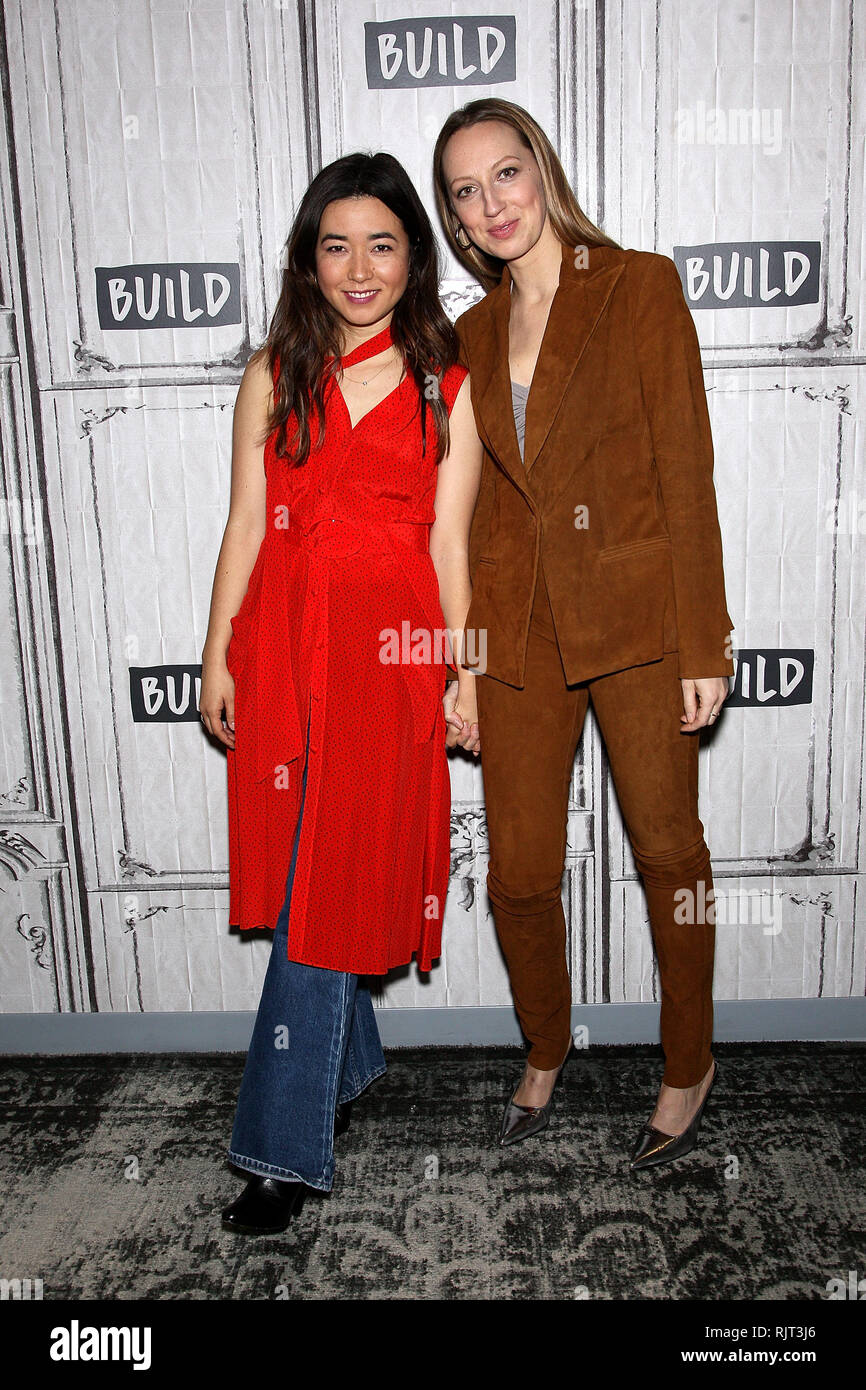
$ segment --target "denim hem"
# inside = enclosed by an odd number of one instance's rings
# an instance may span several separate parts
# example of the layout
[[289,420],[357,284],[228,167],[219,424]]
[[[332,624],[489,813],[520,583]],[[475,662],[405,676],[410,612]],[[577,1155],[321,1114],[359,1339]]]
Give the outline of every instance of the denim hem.
[[322,1180],[312,1180],[289,1169],[267,1164],[255,1159],[251,1159],[228,1150],[229,1161],[236,1167],[262,1176],[272,1177],[282,1180],[299,1181],[308,1186],[323,1191],[331,1191],[333,1186],[333,1176],[329,1184]]
[[370,1073],[364,1081],[350,1095],[340,1096],[338,1103],[342,1104],[350,1101],[354,1101],[373,1081],[385,1074],[388,1066],[384,1065],[381,1068]]

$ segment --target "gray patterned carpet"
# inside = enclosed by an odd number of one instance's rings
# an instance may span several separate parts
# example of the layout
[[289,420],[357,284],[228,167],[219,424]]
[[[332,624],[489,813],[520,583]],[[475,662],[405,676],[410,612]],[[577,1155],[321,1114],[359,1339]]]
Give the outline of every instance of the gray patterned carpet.
[[388,1052],[389,1071],[356,1104],[350,1130],[337,1141],[337,1176],[330,1196],[311,1194],[298,1221],[280,1236],[248,1238],[222,1230],[218,1212],[244,1185],[224,1157],[244,1058],[238,1055],[0,1058],[3,1194],[0,1275],[43,1280],[45,1299],[372,1299],[824,1300],[828,1280],[866,1269],[864,1045],[849,1044],[717,1045],[719,1079],[707,1108],[699,1149],[678,1164],[633,1176],[625,1164],[638,1128],[647,1117],[661,1072],[657,1047],[610,1048],[571,1054],[547,1133],[504,1151],[494,1142],[504,1101],[520,1070],[522,1054],[510,1049],[414,1049]]

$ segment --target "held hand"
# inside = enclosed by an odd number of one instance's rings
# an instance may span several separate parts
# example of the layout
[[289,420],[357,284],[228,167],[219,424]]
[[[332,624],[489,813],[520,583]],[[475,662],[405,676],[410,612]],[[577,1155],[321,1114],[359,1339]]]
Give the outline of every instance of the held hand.
[[713,727],[729,693],[729,686],[727,677],[711,677],[713,678],[695,679],[681,678],[683,694],[684,713],[681,717],[681,732],[692,733],[706,726]]
[[223,659],[203,659],[201,695],[199,706],[200,715],[207,730],[229,748],[235,748],[234,714],[235,690],[234,681]]
[[452,748],[459,745],[478,756],[480,749],[480,737],[475,700],[465,694],[460,698],[458,682],[453,681],[448,684],[443,700],[443,711],[447,727],[446,738],[446,748]]

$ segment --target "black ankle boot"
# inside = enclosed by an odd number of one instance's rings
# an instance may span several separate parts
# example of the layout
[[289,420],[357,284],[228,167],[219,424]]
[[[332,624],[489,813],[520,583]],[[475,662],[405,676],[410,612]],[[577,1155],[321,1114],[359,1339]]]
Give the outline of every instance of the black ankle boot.
[[301,1213],[307,1185],[298,1181],[280,1180],[259,1175],[251,1175],[244,1190],[237,1199],[222,1211],[222,1221],[225,1228],[249,1234],[264,1234],[275,1233],[285,1230],[292,1219]]
[[353,1101],[349,1100],[337,1104],[335,1112],[334,1132],[334,1136],[337,1137],[345,1132],[349,1127],[350,1123],[351,1109]]

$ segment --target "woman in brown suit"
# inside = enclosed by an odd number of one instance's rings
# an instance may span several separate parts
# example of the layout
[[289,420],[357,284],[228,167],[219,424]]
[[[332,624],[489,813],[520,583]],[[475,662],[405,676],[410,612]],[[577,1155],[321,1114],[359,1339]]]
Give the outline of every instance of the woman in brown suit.
[[546,1126],[555,1083],[571,1045],[571,995],[561,894],[570,775],[589,700],[600,724],[620,806],[645,890],[661,984],[661,1038],[666,1065],[655,1109],[633,1148],[632,1170],[672,1160],[692,1149],[716,1069],[711,1050],[715,919],[710,858],[697,808],[699,731],[718,720],[733,672],[713,471],[713,449],[697,336],[674,263],[665,255],[620,248],[582,213],[546,135],[522,107],[485,98],[452,113],[439,135],[434,156],[434,181],[440,216],[453,251],[488,290],[457,322],[485,462],[469,547],[473,597],[467,620],[463,665],[475,668],[490,858],[487,888],[521,1026],[531,1045],[524,1073],[505,1108],[499,1141],[512,1144]]

